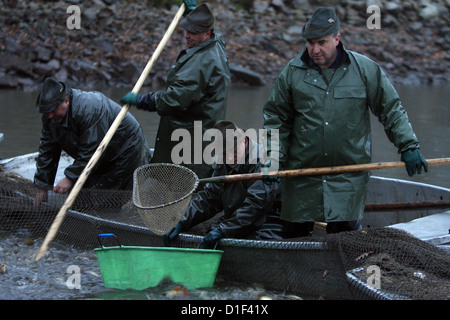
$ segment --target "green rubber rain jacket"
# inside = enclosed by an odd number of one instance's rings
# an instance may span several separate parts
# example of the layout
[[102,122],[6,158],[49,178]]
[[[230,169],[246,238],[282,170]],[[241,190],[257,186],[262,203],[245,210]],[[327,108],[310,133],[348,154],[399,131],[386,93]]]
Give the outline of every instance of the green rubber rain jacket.
[[[208,129],[212,128],[214,123],[225,118],[228,89],[231,79],[225,47],[225,41],[216,33],[213,38],[204,42],[196,47],[181,51],[176,62],[168,72],[165,90],[156,91],[156,111],[161,116],[155,146],[155,150],[152,162],[172,163],[171,151],[180,141],[171,141],[172,133],[177,129],[185,129],[189,132],[191,139],[191,163],[194,163],[194,153],[199,151],[194,149],[194,121],[201,121],[201,136]],[[198,166],[190,167],[201,177],[205,176]],[[209,142],[200,141],[200,146],[205,147]],[[198,140],[203,138],[197,136]],[[209,165],[207,170],[211,170]]]
[[[264,108],[264,127],[271,133],[273,129],[279,129],[280,147],[280,162],[285,169],[309,168],[370,163],[372,150],[370,119],[370,111],[374,114],[383,126],[390,141],[397,147],[399,152],[412,148],[419,148],[418,142],[398,95],[380,67],[373,61],[357,53],[347,50],[340,44],[341,52],[344,56],[343,62],[335,69],[330,68],[322,70],[322,74],[307,62],[309,58],[306,48],[284,68],[276,80]],[[362,218],[370,172],[362,172],[331,175],[285,178],[282,183],[282,219],[295,222],[315,221],[320,222],[353,221]]]

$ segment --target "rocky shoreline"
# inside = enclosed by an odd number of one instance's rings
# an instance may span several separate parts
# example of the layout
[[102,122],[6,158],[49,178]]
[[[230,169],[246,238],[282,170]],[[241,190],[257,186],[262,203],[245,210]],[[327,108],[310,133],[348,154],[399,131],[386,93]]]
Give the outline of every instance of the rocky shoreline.
[[[217,19],[216,30],[225,38],[234,83],[244,83],[250,85],[270,85],[287,62],[298,54],[305,42],[301,35],[302,27],[316,7],[326,4],[335,8],[341,20],[341,37],[346,48],[365,54],[379,63],[394,83],[448,85],[450,77],[450,0],[390,1],[369,0],[365,1],[345,0],[324,1],[320,0],[278,0],[254,1],[249,10],[240,9],[223,0],[209,1]],[[176,13],[177,7],[157,9],[142,1],[103,0],[31,1],[20,0],[14,1],[2,0],[0,10],[1,31],[0,36],[0,89],[36,90],[46,77],[51,76],[67,82],[71,85],[86,89],[98,89],[102,87],[133,87]],[[160,87],[164,82],[166,72],[175,60],[185,43],[179,26],[150,72],[144,85],[151,87]],[[373,13],[367,13],[368,5],[376,4],[380,9],[380,29],[368,29],[367,22]],[[68,27],[68,20],[74,12],[67,9],[71,5],[79,6],[81,15],[80,29]]]

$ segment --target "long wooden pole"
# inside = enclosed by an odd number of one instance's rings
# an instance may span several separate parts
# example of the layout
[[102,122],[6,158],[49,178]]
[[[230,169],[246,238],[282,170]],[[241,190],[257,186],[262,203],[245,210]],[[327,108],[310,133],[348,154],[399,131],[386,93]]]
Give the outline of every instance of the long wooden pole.
[[[435,209],[450,208],[450,200],[438,200],[434,201],[428,201],[406,202],[382,203],[369,203],[365,204],[364,212],[385,211],[413,210]],[[326,228],[327,223],[323,222],[315,222],[315,225],[322,228]]]
[[[282,178],[286,177],[307,176],[316,175],[333,174],[355,172],[362,171],[386,169],[406,167],[404,161],[399,161],[397,162],[383,162],[364,164],[348,165],[342,166],[326,167],[299,169],[289,170],[269,172],[267,176],[276,176]],[[263,178],[263,173],[251,173],[249,174],[241,174],[222,176],[201,179],[198,181],[202,183],[215,182],[233,182],[251,180],[258,180]],[[429,166],[450,164],[450,158],[439,158],[435,159],[430,159],[426,160]]]
[[386,211],[409,210],[433,209],[450,208],[450,200],[438,200],[434,201],[430,201],[404,202],[382,203],[369,203],[365,204],[365,211]]
[[[123,119],[127,113],[130,107],[127,103],[123,107],[93,155],[72,189],[67,198],[54,220],[47,235],[36,256],[35,261],[38,261],[45,253],[48,250],[50,242],[54,239],[66,215],[67,211],[73,203],[96,163],[97,163]],[[153,66],[175,29],[185,10],[184,2],[180,7],[166,32],[146,66],[132,91],[137,94],[143,85],[145,80]]]

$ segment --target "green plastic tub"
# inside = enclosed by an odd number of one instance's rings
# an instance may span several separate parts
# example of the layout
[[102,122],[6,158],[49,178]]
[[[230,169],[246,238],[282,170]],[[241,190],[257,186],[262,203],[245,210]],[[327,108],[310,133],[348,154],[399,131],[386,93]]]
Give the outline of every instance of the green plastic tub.
[[156,286],[164,279],[169,279],[175,283],[182,284],[189,289],[213,287],[215,281],[219,264],[223,253],[221,250],[199,249],[164,247],[152,247],[122,246],[104,247],[103,244],[101,248],[93,249],[96,253],[102,276],[105,287],[109,288],[126,289],[133,289],[140,290]]

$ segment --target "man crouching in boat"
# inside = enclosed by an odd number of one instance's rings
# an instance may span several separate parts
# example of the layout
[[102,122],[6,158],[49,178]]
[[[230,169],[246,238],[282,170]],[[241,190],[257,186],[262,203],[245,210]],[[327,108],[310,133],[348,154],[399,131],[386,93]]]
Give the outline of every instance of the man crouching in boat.
[[[37,161],[37,170],[33,180],[38,189],[34,202],[36,206],[47,199],[49,189],[57,193],[68,193],[81,174],[121,110],[122,107],[99,92],[87,92],[67,87],[65,83],[47,78],[37,99],[36,110],[42,114],[42,130]],[[84,185],[85,188],[98,189],[131,189],[133,172],[138,167],[149,162],[151,156],[149,147],[139,122],[129,113],[127,113],[102,155],[98,163],[93,169]],[[53,187],[61,151],[67,152],[75,161],[64,170],[65,177]]]
[[[213,248],[218,241],[223,238],[281,239],[281,226],[279,218],[278,182],[267,185],[261,180],[221,183],[207,183],[204,189],[198,193],[196,198],[192,199],[184,217],[171,231],[164,236],[164,242],[166,246],[170,246],[170,241],[175,239],[183,231],[188,231],[193,227],[211,218],[223,210],[223,215],[211,225],[209,231],[203,239],[202,243],[204,248]],[[260,158],[262,154],[262,146],[246,136],[233,122],[224,120],[216,123],[213,127],[222,133],[223,145],[215,150],[223,150],[223,157],[218,156],[218,160],[214,165],[213,177],[237,174],[256,173],[261,173],[261,165]],[[234,138],[227,139],[227,130],[236,132],[236,144]]]

